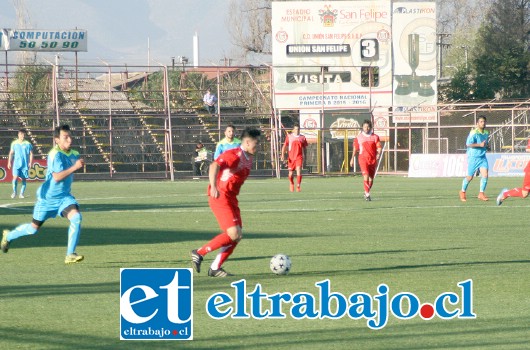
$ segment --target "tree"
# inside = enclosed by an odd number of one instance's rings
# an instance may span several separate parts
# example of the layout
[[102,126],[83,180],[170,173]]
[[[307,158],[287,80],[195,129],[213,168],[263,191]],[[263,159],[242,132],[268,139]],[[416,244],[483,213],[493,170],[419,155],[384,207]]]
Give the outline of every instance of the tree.
[[463,68],[457,70],[453,76],[450,82],[448,87],[441,89],[440,93],[443,97],[444,100],[466,100],[473,99],[474,92],[472,89],[472,85],[469,79],[468,70]]
[[263,56],[270,60],[270,56],[272,52],[271,31],[272,7],[272,0],[231,0],[228,21],[228,29],[231,35],[233,44],[241,50],[242,57],[246,60],[252,59],[254,55],[259,58]]
[[474,83],[475,97],[479,99],[491,98],[496,95],[508,98],[528,98],[530,94],[530,0],[495,0],[482,26],[479,31],[472,60]]
[[16,109],[25,113],[39,113],[47,109],[51,103],[52,87],[52,70],[50,66],[32,65],[18,66],[13,83],[10,87],[9,91]]
[[439,47],[443,55],[443,59],[440,63],[444,65],[440,71],[444,73],[443,76],[450,76],[456,73],[455,68],[459,70],[469,68],[469,53],[473,51],[474,41],[480,26],[483,22],[490,4],[491,0],[478,2],[470,0],[445,0],[443,1],[437,1],[438,12],[437,29],[438,34],[442,34],[450,36],[443,41],[449,45],[446,47]]

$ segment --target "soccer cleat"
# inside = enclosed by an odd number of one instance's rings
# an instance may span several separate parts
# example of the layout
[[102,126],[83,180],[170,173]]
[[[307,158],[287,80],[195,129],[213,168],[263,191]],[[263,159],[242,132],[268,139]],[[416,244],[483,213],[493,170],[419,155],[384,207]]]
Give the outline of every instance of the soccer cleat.
[[480,200],[484,201],[488,201],[490,199],[482,192],[480,192],[477,198]]
[[502,204],[505,199],[504,195],[508,190],[507,188],[503,188],[500,193],[497,197],[496,202],[497,206],[503,205]]
[[24,199],[25,197],[23,193],[20,193],[19,196],[20,199]]
[[466,196],[466,192],[462,191],[460,191],[459,194],[460,199],[462,202],[466,202],[467,201]]
[[290,184],[290,192],[294,192],[294,184]]
[[301,187],[299,186],[297,186],[296,190],[297,192],[301,192]]
[[371,197],[370,194],[366,194],[365,193],[364,198],[366,201],[371,201]]
[[3,253],[7,253],[9,249],[9,241],[7,241],[7,236],[9,232],[9,230],[3,230],[2,235],[1,243],[0,244],[0,248]]
[[208,276],[213,277],[222,277],[233,276],[233,275],[225,271],[224,269],[220,268],[216,270],[212,270],[211,267],[208,272]]
[[12,200],[13,199],[16,197],[16,193],[14,191],[11,196]]
[[75,253],[74,253],[67,255],[65,258],[65,264],[71,264],[81,262],[84,258],[84,256],[83,255],[79,255]]
[[190,253],[192,262],[192,266],[194,270],[198,273],[200,273],[200,269],[203,258],[204,257],[197,253],[197,250],[192,250]]

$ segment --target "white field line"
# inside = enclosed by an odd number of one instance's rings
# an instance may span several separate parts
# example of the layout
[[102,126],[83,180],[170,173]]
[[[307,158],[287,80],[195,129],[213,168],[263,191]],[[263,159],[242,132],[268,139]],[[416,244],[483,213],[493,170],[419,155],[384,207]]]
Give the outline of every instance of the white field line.
[[[368,209],[365,207],[346,207],[336,208],[330,207],[332,208],[275,208],[253,209],[248,209],[242,208],[242,212],[258,212],[262,213],[267,212],[275,212],[279,213],[288,212],[337,212],[335,211],[345,212],[360,211]],[[478,209],[483,210],[487,208],[497,208],[493,205],[485,208],[483,205],[466,205],[465,207],[458,205],[448,205],[446,206],[410,206],[388,207],[379,207],[376,209],[380,211],[409,210],[421,210],[444,209],[460,209],[464,208],[473,209]],[[125,210],[115,209],[107,210],[106,213],[129,213],[133,212],[152,213],[203,213],[212,211],[208,208],[183,209],[169,208],[167,209],[135,209],[131,210],[123,209]],[[518,208],[525,207],[530,208],[530,204],[526,206],[517,206]],[[87,208],[86,212],[90,212],[91,210]]]
[[[349,207],[307,208],[278,208],[244,209],[244,199],[240,201],[243,212],[317,212],[340,211],[355,211],[367,209],[366,207],[361,207],[357,206]],[[194,198],[199,197],[203,198],[206,204],[206,196],[204,193],[192,194],[181,194],[175,193],[163,195],[99,197],[77,198],[79,202],[126,200],[161,198],[175,197],[176,198]],[[111,206],[117,209],[110,209],[105,211],[108,213],[128,213],[132,212],[155,213],[199,213],[210,212],[210,208],[193,208],[185,209],[171,208],[163,209],[159,208],[153,209],[119,209],[120,204],[116,203],[109,204],[101,203],[100,206]],[[376,207],[377,210],[402,210],[406,209],[421,210],[465,208],[471,209],[476,208],[484,209],[487,208],[498,208],[493,202],[491,206],[462,204],[456,205],[420,206],[392,206]],[[361,202],[361,195],[353,194],[350,192],[332,192],[324,195],[337,195],[341,198],[323,198],[289,199],[290,203],[306,203],[343,201],[349,198],[355,200],[359,197],[358,201]],[[27,202],[9,202],[4,204],[0,204],[0,208],[16,211],[31,212],[33,208],[18,208],[17,205],[27,204]],[[242,197],[261,198],[272,193],[259,193],[245,193]],[[387,201],[390,203],[395,200],[403,200],[407,197],[386,197],[374,200],[374,202],[383,201]],[[262,201],[267,204],[278,203],[285,203],[285,199]],[[445,198],[438,196],[422,197],[423,200],[436,200]],[[81,208],[85,212],[96,211],[89,208]],[[517,205],[518,208],[528,208],[530,205]],[[171,204],[166,204],[161,206],[171,206]],[[388,191],[384,194],[390,194]],[[510,206],[502,206],[505,208]]]

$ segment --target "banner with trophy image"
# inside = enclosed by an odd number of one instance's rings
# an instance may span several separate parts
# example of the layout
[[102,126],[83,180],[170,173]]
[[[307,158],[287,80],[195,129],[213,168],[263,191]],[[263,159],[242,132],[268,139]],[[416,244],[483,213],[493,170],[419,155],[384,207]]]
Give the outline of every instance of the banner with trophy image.
[[436,20],[436,2],[394,2],[392,21],[394,74],[393,111],[393,123],[426,123],[437,122],[437,84],[436,75],[437,71]]

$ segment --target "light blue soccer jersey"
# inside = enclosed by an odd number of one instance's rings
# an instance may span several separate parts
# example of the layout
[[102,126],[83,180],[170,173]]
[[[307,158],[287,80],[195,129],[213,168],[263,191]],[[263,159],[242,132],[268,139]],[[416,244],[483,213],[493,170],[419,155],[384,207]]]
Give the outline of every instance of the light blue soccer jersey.
[[214,156],[214,160],[215,160],[224,152],[231,149],[238,148],[241,144],[241,140],[237,138],[233,138],[232,142],[228,142],[226,138],[223,138],[217,145]]
[[[488,145],[489,131],[484,129],[482,133],[478,128],[477,128],[472,130],[467,138],[466,142],[467,150],[467,157],[485,157]],[[478,144],[484,142],[482,141],[486,141],[485,146],[483,147],[470,147],[467,145],[474,144]]]
[[58,182],[53,179],[53,173],[58,173],[71,167],[79,158],[79,153],[74,150],[70,150],[68,153],[62,150],[56,145],[48,154],[47,165],[47,171],[45,181],[39,188],[37,191],[37,197],[42,200],[51,201],[58,200],[70,195],[72,182],[74,177],[72,173],[63,180]]
[[21,141],[17,139],[11,143],[10,150],[14,152],[13,161],[13,169],[27,169],[29,160],[30,153],[33,148],[32,144],[26,140]]

